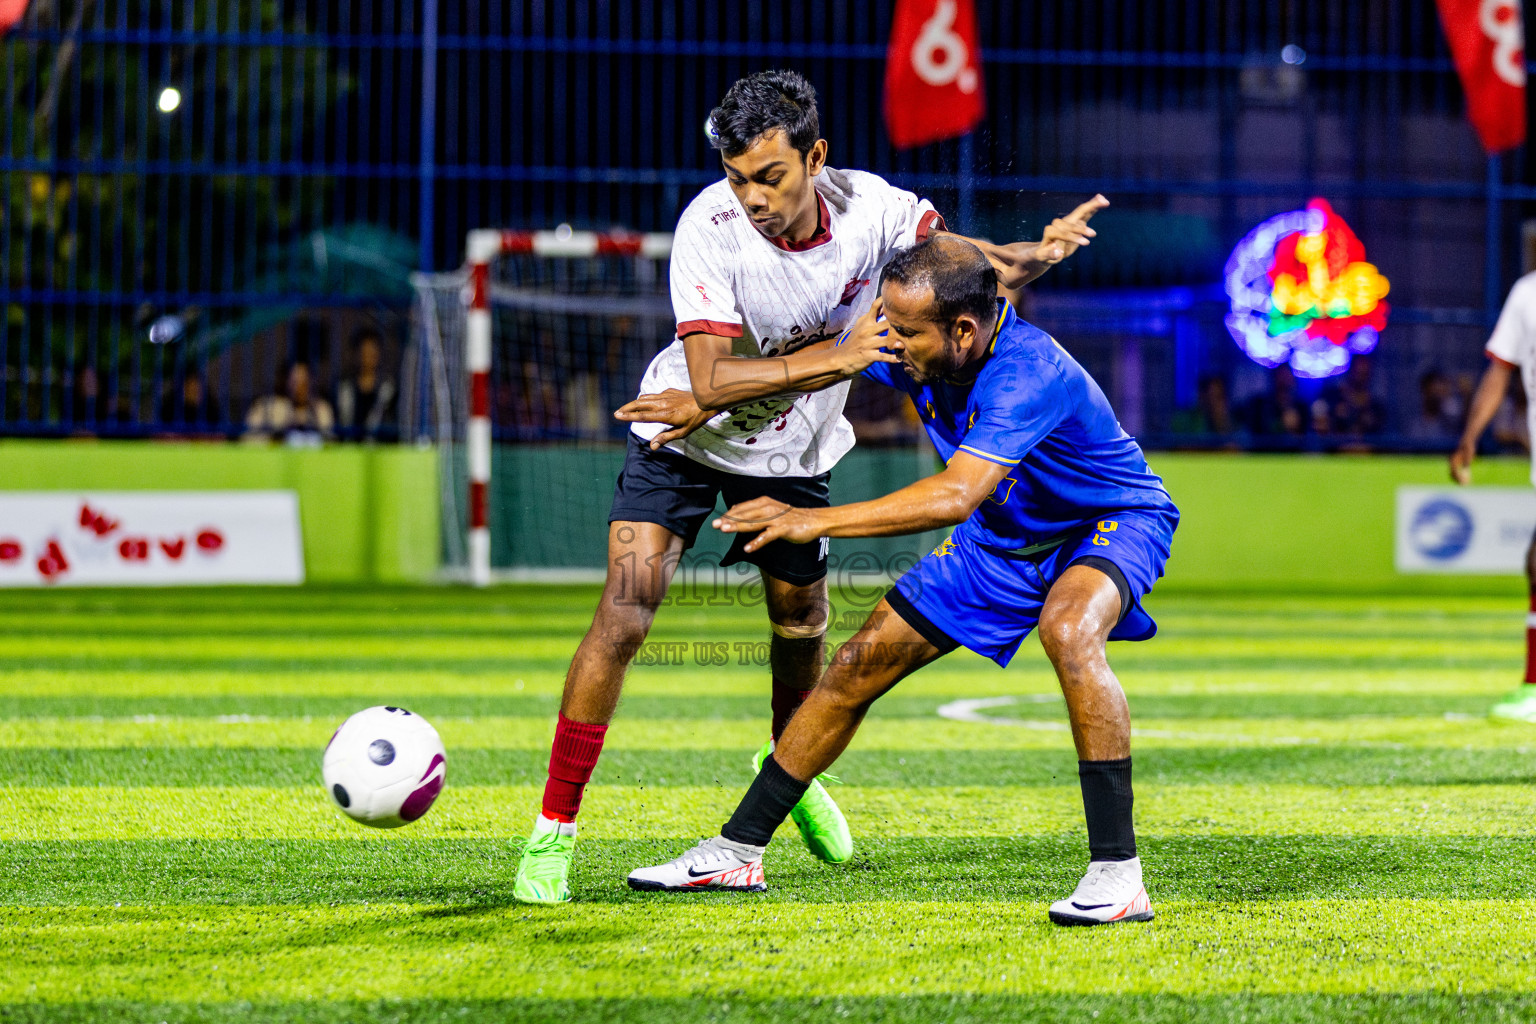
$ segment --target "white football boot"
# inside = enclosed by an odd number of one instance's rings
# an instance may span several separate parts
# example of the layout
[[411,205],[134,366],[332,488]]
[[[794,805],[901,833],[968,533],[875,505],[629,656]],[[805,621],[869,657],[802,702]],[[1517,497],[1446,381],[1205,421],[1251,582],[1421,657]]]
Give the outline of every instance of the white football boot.
[[636,869],[627,877],[628,885],[633,889],[647,891],[735,891],[761,892],[767,889],[762,863],[762,848],[732,842],[718,836],[703,841],[674,860],[656,866]]
[[1085,875],[1071,896],[1052,905],[1049,912],[1050,920],[1059,925],[1092,925],[1152,920],[1154,914],[1142,883],[1140,857],[1122,861],[1091,861]]

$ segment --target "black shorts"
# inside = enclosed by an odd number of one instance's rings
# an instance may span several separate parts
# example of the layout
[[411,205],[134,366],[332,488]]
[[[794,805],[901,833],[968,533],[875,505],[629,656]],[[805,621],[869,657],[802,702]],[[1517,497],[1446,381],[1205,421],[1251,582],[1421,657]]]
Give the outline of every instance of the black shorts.
[[[657,523],[684,539],[685,548],[692,546],[699,532],[714,511],[717,498],[723,497],[725,507],[765,496],[801,508],[828,507],[830,472],[813,477],[749,476],[718,470],[666,449],[651,451],[647,442],[630,433],[625,461],[616,483],[609,520]],[[775,579],[802,586],[817,582],[827,574],[827,539],[802,545],[778,540],[751,554],[742,550],[753,534],[735,534],[722,566],[747,560]]]

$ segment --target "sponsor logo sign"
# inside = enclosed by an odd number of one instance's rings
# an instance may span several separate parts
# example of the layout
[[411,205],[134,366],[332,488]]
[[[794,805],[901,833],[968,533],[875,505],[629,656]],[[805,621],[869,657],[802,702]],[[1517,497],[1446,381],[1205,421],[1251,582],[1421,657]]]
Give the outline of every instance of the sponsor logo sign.
[[0,492],[0,586],[106,586],[232,584],[302,584],[304,569],[296,493],[288,491],[233,491],[221,492]]
[[1474,488],[1427,487],[1401,487],[1397,491],[1395,563],[1399,572],[1416,573],[1517,574],[1524,573],[1525,555],[1536,526],[1536,492],[1529,488],[1478,487]]

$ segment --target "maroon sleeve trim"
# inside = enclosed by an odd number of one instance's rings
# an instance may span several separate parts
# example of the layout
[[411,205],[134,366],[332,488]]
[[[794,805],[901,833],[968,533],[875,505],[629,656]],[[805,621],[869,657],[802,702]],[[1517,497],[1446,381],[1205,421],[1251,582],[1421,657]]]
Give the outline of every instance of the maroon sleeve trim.
[[946,231],[947,227],[943,218],[936,210],[929,210],[922,216],[916,231],[916,241],[921,242],[927,239],[933,231]]
[[1485,349],[1485,355],[1493,362],[1510,369],[1517,369],[1518,365],[1502,358]]
[[677,337],[681,338],[694,333],[705,333],[723,337],[741,337],[743,333],[742,325],[708,320],[693,320],[677,324]]

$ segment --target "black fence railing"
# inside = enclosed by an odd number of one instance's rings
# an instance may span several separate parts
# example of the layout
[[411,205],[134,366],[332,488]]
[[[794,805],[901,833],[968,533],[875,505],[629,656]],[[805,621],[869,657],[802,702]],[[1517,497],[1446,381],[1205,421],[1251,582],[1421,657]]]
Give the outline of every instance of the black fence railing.
[[1371,385],[1393,446],[1407,445],[1435,372],[1450,380],[1452,408],[1507,286],[1521,269],[1522,224],[1536,193],[1523,152],[1487,160],[1463,118],[1461,94],[1431,0],[1295,0],[980,2],[988,116],[971,138],[898,153],[880,127],[880,90],[891,3],[694,4],[678,0],[528,2],[281,0],[107,0],[70,4],[34,0],[25,21],[0,40],[0,84],[8,114],[0,134],[0,435],[237,435],[287,397],[293,363],[307,366],[309,392],[335,406],[359,368],[353,337],[368,328],[380,335],[380,378],[397,380],[408,336],[409,272],[457,266],[467,230],[484,226],[668,229],[694,192],[720,175],[700,130],[706,113],[739,74],[775,65],[800,69],[817,85],[834,164],[871,169],[930,196],[958,228],[995,237],[1026,237],[1088,193],[1111,195],[1096,244],[1042,281],[1040,316],[1106,374],[1148,438],[1175,443],[1216,379],[1236,406],[1269,386],[1219,328],[1219,305],[1202,297],[1170,334],[1051,318],[1050,302],[1105,292],[1209,291],[1234,244],[1259,221],[1322,195],[1347,219],[1392,285],[1393,317],[1375,357]]

